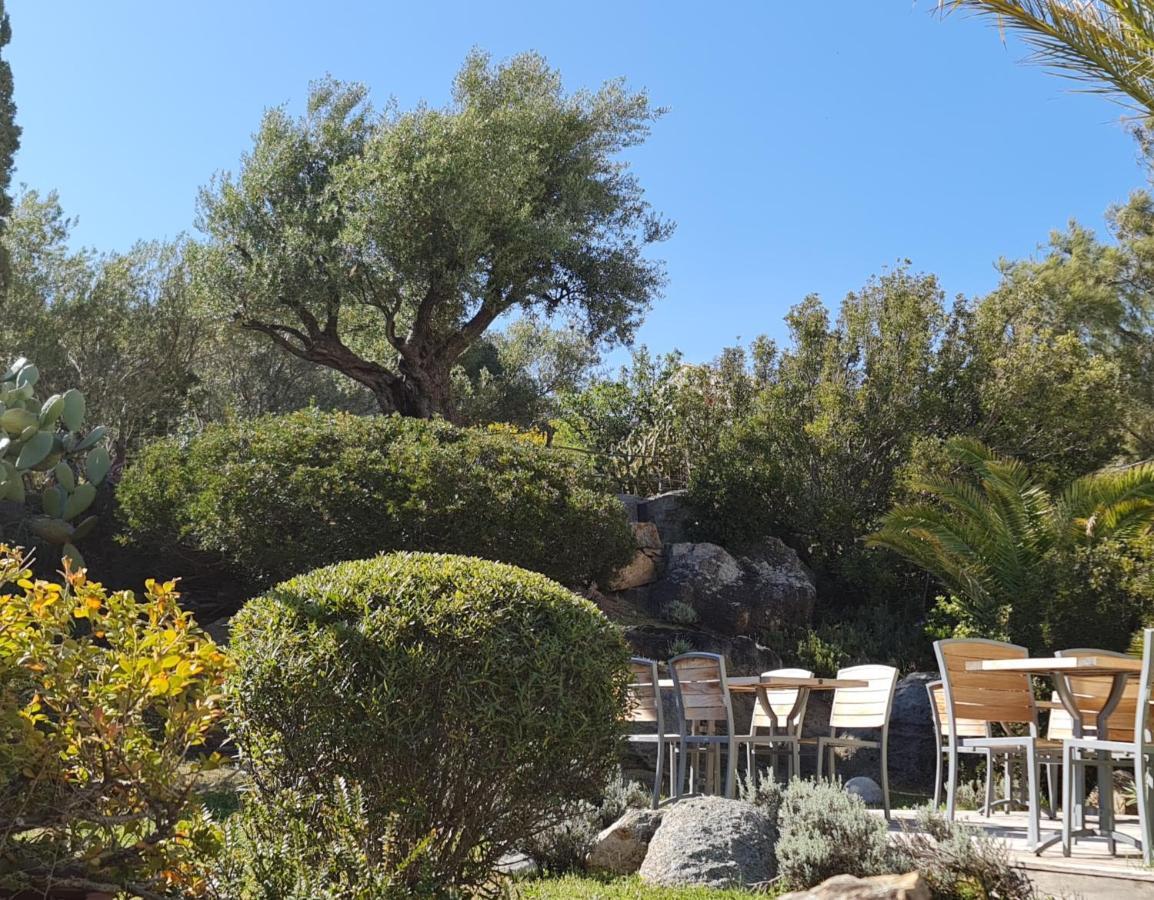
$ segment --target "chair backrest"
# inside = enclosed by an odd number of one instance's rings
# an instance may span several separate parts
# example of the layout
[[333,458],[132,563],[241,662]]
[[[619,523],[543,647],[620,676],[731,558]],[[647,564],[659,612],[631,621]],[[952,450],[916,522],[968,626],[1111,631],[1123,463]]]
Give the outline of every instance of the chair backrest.
[[868,685],[864,687],[835,689],[833,699],[830,720],[831,729],[843,728],[860,729],[887,728],[898,675],[897,669],[883,665],[859,665],[838,670],[837,679],[850,679],[866,681]]
[[1002,659],[1024,659],[1029,656],[1026,648],[1004,642],[974,638],[958,638],[935,641],[934,647],[942,677],[947,715],[947,732],[958,738],[958,721],[975,720],[988,723],[1023,723],[1030,726],[1032,735],[1037,733],[1037,713],[1029,674],[1022,673],[969,671],[966,666],[971,661]]
[[[926,686],[930,701],[935,731],[940,741],[948,738],[948,718],[943,683],[939,680],[928,682]],[[955,722],[958,735],[962,737],[985,737],[989,735],[989,724],[979,720],[960,719]]]
[[[765,696],[773,713],[773,718],[763,706],[761,694],[757,695],[752,722],[753,727],[772,727],[775,716],[779,728],[793,731],[804,716],[804,708],[798,708],[798,701],[800,692],[799,688],[770,688],[765,690]],[[798,668],[783,668],[762,673],[762,677],[770,676],[808,678],[813,678],[813,672]]]
[[1144,643],[1141,674],[1139,680],[1139,687],[1135,706],[1134,733],[1137,737],[1136,743],[1142,747],[1147,746],[1154,742],[1151,723],[1151,704],[1154,699],[1154,671],[1154,629],[1148,628],[1144,630]]
[[660,687],[657,662],[648,658],[634,657],[630,661],[632,680],[629,686],[630,705],[627,715],[628,720],[634,722],[652,722],[657,724],[659,734],[664,731],[662,696]]
[[[1064,683],[1073,704],[1078,711],[1086,736],[1095,734],[1098,715],[1106,705],[1113,688],[1113,679],[1106,677],[1072,676],[1064,676]],[[1133,740],[1133,729],[1140,683],[1135,679],[1127,679],[1123,694],[1110,716],[1109,735],[1098,736],[1104,739],[1126,741]],[[1058,657],[1125,657],[1126,654],[1091,648],[1076,648],[1057,651]],[[1069,736],[1073,737],[1072,722]]]
[[1059,704],[1050,709],[1048,719],[1046,735],[1047,740],[1058,741],[1074,737],[1073,720],[1068,711],[1060,703],[1060,695],[1055,691],[1051,696],[1051,702]]
[[680,712],[686,723],[725,721],[729,734],[733,733],[732,711],[726,677],[725,660],[718,654],[693,652],[680,655],[668,660],[679,702]]

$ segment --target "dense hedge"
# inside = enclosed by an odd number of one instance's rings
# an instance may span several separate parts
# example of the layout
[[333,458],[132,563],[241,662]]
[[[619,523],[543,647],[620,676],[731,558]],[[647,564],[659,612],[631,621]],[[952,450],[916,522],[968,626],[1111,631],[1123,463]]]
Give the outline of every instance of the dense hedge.
[[626,696],[628,650],[618,630],[591,604],[543,576],[507,565],[459,556],[398,553],[323,568],[283,583],[250,603],[233,619],[232,646],[237,668],[233,680],[234,737],[264,785],[299,790],[304,784],[322,795],[336,777],[356,787],[364,797],[366,820],[388,837],[400,859],[417,852],[421,863],[405,876],[445,884],[475,884],[487,877],[496,858],[562,818],[574,801],[598,795],[614,766]]
[[146,449],[124,475],[117,494],[128,539],[163,552],[186,548],[218,555],[254,581],[266,585],[319,566],[397,549],[460,553],[516,564],[574,586],[605,577],[630,559],[634,544],[619,503],[610,495],[593,487],[589,471],[569,456],[505,435],[456,428],[446,423],[394,417],[366,417],[310,410],[210,427],[192,440],[165,439]]

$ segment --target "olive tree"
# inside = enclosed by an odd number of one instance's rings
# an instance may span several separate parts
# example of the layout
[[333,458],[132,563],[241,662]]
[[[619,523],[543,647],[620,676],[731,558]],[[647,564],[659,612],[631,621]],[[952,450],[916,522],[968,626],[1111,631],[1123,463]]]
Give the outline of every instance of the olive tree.
[[577,318],[590,339],[608,344],[627,341],[663,283],[663,267],[643,254],[646,245],[668,237],[671,227],[652,211],[620,152],[643,141],[660,110],[616,80],[593,92],[564,93],[560,77],[538,55],[526,54],[496,66],[482,53],[471,54],[458,74],[448,106],[374,112],[364,87],[326,80],[313,86],[305,116],[295,118],[282,109],[268,110],[238,173],[219,176],[201,195],[200,227],[208,238],[193,255],[199,285],[220,311],[299,358],[336,370],[370,389],[382,411],[420,417],[452,414],[451,372],[463,353],[506,312]]

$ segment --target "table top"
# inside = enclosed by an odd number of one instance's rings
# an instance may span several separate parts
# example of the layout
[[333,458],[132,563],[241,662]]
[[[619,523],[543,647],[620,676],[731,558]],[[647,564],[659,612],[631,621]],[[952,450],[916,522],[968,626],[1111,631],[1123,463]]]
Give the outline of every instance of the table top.
[[[864,688],[869,686],[869,681],[857,679],[811,678],[788,676],[755,676],[736,676],[727,678],[727,686],[731,692],[753,692],[762,688],[773,689],[805,688],[811,690],[832,690],[840,688]],[[674,688],[673,679],[660,679],[659,683],[662,688]]]
[[967,661],[966,666],[967,671],[994,672],[1007,672],[1037,675],[1062,674],[1081,676],[1136,676],[1141,673],[1142,661],[1138,658],[1105,656],[1097,657],[1087,656],[1083,657],[1052,657],[976,660]]

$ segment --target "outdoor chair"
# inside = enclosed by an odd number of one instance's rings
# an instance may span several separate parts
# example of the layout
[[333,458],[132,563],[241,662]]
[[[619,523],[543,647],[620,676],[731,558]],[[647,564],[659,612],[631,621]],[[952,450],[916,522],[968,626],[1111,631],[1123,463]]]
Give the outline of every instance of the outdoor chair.
[[[839,670],[836,678],[868,681],[868,686],[855,688],[838,688],[834,691],[830,720],[830,735],[817,739],[817,779],[822,779],[824,754],[829,753],[829,778],[835,778],[836,748],[866,748],[879,750],[884,813],[886,818],[890,819],[890,803],[888,773],[888,734],[893,698],[898,676],[897,668],[881,665],[860,665]],[[838,733],[847,730],[880,730],[880,740],[869,740]]]
[[[716,654],[696,652],[680,655],[669,661],[683,723],[679,742],[678,791],[686,784],[686,774],[688,768],[690,792],[696,783],[701,755],[706,754],[705,782],[706,790],[720,782],[720,752],[726,751],[725,797],[735,796],[738,750],[744,746],[769,744],[770,736],[757,734],[741,735],[735,733],[732,706],[724,658]],[[689,763],[691,753],[694,761]]]
[[[798,688],[769,688],[763,693],[769,708],[763,704],[762,694],[758,694],[751,720],[750,736],[760,740],[749,743],[747,750],[747,769],[753,779],[757,777],[756,756],[758,748],[763,747],[768,751],[770,758],[770,774],[774,774],[777,758],[785,756],[787,764],[787,781],[800,775],[800,742],[808,695]],[[771,676],[813,678],[813,673],[805,669],[788,668],[764,672],[762,677]],[[761,734],[758,729],[769,729],[768,734]]]
[[668,748],[669,766],[670,796],[675,798],[678,794],[675,780],[673,755],[681,736],[680,732],[666,732],[662,692],[658,675],[658,663],[648,658],[634,657],[629,661],[633,679],[629,686],[630,707],[627,716],[628,721],[635,723],[655,723],[656,732],[632,734],[627,737],[630,744],[656,745],[656,758],[652,805],[656,809],[659,804],[665,758]]
[[[937,743],[933,805],[936,810],[941,804],[944,762],[948,754],[948,731],[945,698],[942,681],[936,680],[926,684]],[[994,760],[990,749],[975,747],[959,747],[959,753],[981,756],[986,760],[985,804],[981,811],[988,817],[994,809],[993,780]],[[968,720],[962,719],[955,722],[959,737],[990,737],[990,723],[980,720]]]
[[[1038,785],[1040,765],[1060,757],[1060,745],[1045,741],[1038,736],[1037,708],[1029,675],[1023,673],[969,671],[966,666],[968,662],[998,659],[1024,659],[1029,656],[1026,648],[999,641],[974,638],[938,640],[934,645],[941,673],[946,704],[948,773],[947,790],[947,817],[953,821],[955,810],[959,753],[966,747],[988,749],[992,755],[1020,756],[1023,760],[1027,784],[1028,842],[1033,849],[1040,841],[1040,796]],[[988,736],[969,737],[962,735],[959,723],[974,720],[1001,725],[1006,734],[1000,737]],[[1007,726],[1022,726],[1029,732],[1024,735],[1010,734]]]
[[[1088,767],[1098,768],[1100,785],[1103,778],[1112,778],[1111,769],[1121,767],[1133,768],[1144,865],[1154,864],[1154,835],[1152,831],[1150,787],[1151,759],[1154,753],[1150,704],[1154,681],[1154,629],[1145,629],[1141,671],[1137,680],[1128,679],[1110,714],[1108,734],[1098,735],[1092,723],[1112,698],[1113,678],[1068,676],[1064,678],[1064,688],[1081,715],[1083,736],[1072,735],[1063,741],[1063,818],[1062,837],[1063,855],[1070,856],[1074,827],[1080,827],[1084,812],[1081,773]],[[1110,852],[1114,852],[1116,834],[1111,830],[1112,813],[1100,800],[1099,824],[1106,833]],[[1058,656],[1125,656],[1101,650],[1078,649],[1061,651]]]

